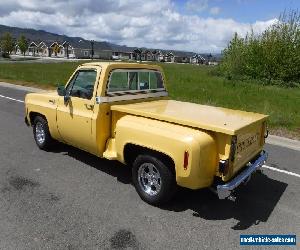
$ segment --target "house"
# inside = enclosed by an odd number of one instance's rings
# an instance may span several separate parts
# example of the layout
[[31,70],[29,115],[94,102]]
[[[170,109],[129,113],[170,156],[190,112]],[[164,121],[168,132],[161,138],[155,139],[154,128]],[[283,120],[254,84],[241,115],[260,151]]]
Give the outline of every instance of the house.
[[116,60],[137,60],[134,57],[135,54],[134,51],[135,48],[124,46],[116,45],[112,45],[111,43],[110,47],[111,45],[112,52],[111,59]]
[[[30,56],[37,56],[38,52],[38,47],[37,42],[31,41],[28,46],[27,51],[26,50],[25,55]],[[20,49],[18,43],[15,47],[15,54],[18,55],[23,55],[23,54]]]
[[118,50],[119,51],[113,51],[112,54],[112,59],[115,60],[132,60],[133,58],[133,52],[126,52]]
[[[38,42],[32,41],[30,42],[27,50],[25,55],[32,56],[46,57],[65,58],[88,58],[107,59],[111,59],[112,55],[112,51],[109,45],[105,42],[93,42],[85,40],[79,40],[71,39],[64,41],[50,41],[52,40]],[[22,54],[17,44],[15,49],[17,56]]]
[[32,41],[29,45],[28,48],[28,55],[31,56],[35,56],[37,52],[37,44],[36,43]]
[[175,63],[190,63],[190,58],[195,54],[191,52],[177,51],[172,51],[168,53],[168,61]]
[[[204,64],[214,65],[218,63],[211,55],[204,56],[190,52],[178,51],[171,51],[142,48],[138,48],[116,45],[109,44],[105,42],[100,42],[85,40],[78,38],[70,38],[64,37],[68,39],[61,41],[53,41],[49,40],[45,41],[30,41],[25,55],[43,57],[66,58],[76,58],[80,59],[83,58],[88,59],[92,58],[97,59],[129,60],[144,61],[152,61],[176,63],[183,63]],[[17,44],[15,49],[17,56],[22,54]]]
[[138,61],[142,60],[142,49],[137,48],[133,50],[133,59],[137,61]]
[[100,42],[84,40],[80,39],[80,40],[71,39],[73,40],[66,41],[68,42],[70,46],[72,46],[74,52],[75,58],[85,58],[104,59],[111,59],[112,57],[112,50],[108,43],[104,42]]
[[164,53],[160,50],[159,49],[156,53],[156,60],[160,62],[164,62],[165,58],[165,57]]
[[169,53],[165,53],[163,57],[163,61],[166,62],[174,62],[174,54],[171,52],[167,52]]
[[62,44],[64,51],[64,57],[67,58],[75,58],[75,54],[74,49],[70,43],[66,41],[65,40]]
[[49,48],[50,44],[42,41],[42,43],[41,41],[38,45],[37,51],[38,49],[37,56],[42,57],[46,57],[50,56],[49,52]]
[[160,55],[159,52],[161,51],[157,50],[152,50],[151,55],[152,53],[152,61],[160,61],[159,56]]
[[197,54],[193,55],[190,59],[190,63],[195,64],[205,64],[206,60],[204,57],[199,54]]
[[141,60],[144,61],[153,61],[153,58],[152,51],[147,49],[143,51],[142,50],[141,56]]

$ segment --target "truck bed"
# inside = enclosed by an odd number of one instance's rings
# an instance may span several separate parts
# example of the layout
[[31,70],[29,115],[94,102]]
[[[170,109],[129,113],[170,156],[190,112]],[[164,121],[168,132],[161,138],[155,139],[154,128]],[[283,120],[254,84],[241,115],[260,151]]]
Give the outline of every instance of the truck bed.
[[171,100],[159,100],[157,101],[150,101],[131,104],[115,105],[111,106],[111,110],[150,118],[174,123],[216,132],[232,135],[236,135],[241,130],[251,124],[266,120],[267,116],[261,114],[249,112],[233,110],[219,107],[215,107]]

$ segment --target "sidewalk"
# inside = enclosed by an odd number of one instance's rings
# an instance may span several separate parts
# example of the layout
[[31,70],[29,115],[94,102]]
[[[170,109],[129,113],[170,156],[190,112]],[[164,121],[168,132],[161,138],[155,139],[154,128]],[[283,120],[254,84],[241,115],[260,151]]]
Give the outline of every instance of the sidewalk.
[[281,137],[273,135],[268,135],[270,136],[266,139],[266,143],[278,146],[284,147],[295,150],[300,151],[300,141],[296,140],[289,139],[284,137]]

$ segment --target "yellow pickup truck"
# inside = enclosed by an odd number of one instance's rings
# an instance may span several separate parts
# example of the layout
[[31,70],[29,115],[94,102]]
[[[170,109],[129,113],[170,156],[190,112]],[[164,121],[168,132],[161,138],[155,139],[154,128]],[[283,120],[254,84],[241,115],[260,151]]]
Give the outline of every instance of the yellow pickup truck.
[[236,187],[248,181],[253,173],[260,169],[267,159],[267,154],[263,149],[267,132],[266,127],[266,115],[171,100],[168,96],[163,72],[159,66],[133,63],[123,63],[95,62],[80,65],[75,71],[65,86],[59,86],[57,91],[27,94],[25,99],[26,113],[25,121],[28,126],[32,126],[35,142],[40,149],[48,149],[53,146],[56,140],[79,148],[100,157],[119,161],[132,167],[132,181],[138,193],[143,200],[151,204],[158,204],[168,201],[172,196],[177,186],[193,189],[212,187],[221,199],[230,198]]

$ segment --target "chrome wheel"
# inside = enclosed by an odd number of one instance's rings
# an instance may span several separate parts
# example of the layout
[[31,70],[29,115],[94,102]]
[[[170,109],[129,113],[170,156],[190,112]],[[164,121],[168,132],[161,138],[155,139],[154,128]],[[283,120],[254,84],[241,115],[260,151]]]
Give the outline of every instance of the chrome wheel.
[[39,145],[40,143],[40,145],[43,144],[45,141],[46,135],[42,124],[41,122],[37,122],[35,127],[35,131],[36,139]]
[[140,186],[144,192],[151,196],[155,196],[156,195],[160,192],[161,186],[161,177],[159,172],[155,165],[151,163],[144,163],[139,167],[138,172],[138,181]]

